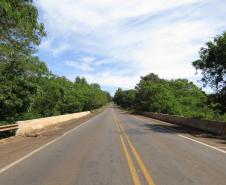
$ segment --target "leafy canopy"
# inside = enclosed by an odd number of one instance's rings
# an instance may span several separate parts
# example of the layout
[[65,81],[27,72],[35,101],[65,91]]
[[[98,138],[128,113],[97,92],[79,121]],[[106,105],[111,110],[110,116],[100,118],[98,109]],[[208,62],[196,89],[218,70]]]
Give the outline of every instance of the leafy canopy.
[[206,47],[202,47],[199,52],[201,58],[193,62],[193,66],[198,70],[201,70],[203,76],[201,80],[204,84],[205,85],[209,84],[212,88],[219,90],[223,89],[226,85],[226,32],[222,33],[224,35],[216,36],[213,41],[210,41],[206,43]]
[[88,84],[85,78],[77,77],[74,83],[64,77],[60,77],[55,75],[50,72],[44,62],[34,55],[36,46],[40,44],[41,38],[45,36],[44,25],[38,21],[38,11],[31,1],[19,0],[1,0],[0,3],[0,124],[13,122],[17,120],[30,119],[35,118],[62,114],[95,109],[105,104],[111,100],[110,94],[102,90],[101,89],[99,84]]
[[155,74],[151,73],[141,78],[140,82],[136,85],[135,89],[123,91],[120,87],[116,92],[114,98],[113,97],[114,102],[123,107],[123,108],[132,109],[139,112],[154,112],[170,114],[179,115],[188,117],[210,119],[218,119],[223,120],[224,118],[219,115],[211,109],[208,104],[208,97],[201,89],[191,82],[185,79],[166,80],[160,78]]

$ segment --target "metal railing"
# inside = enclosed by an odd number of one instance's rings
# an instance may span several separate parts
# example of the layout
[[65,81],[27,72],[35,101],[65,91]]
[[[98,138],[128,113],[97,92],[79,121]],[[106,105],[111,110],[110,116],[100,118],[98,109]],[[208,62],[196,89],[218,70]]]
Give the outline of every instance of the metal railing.
[[18,124],[9,124],[11,125],[6,125],[0,126],[0,132],[8,131],[13,130],[19,129],[18,128]]

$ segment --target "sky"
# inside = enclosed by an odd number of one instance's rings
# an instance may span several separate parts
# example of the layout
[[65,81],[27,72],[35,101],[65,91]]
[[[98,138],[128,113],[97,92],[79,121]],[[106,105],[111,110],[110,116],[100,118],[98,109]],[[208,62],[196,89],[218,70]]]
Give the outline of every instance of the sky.
[[34,2],[38,9],[40,21],[44,23],[48,37],[43,38],[38,53],[39,58],[46,62],[50,70],[57,75],[64,76],[73,81],[76,76],[81,76],[86,78],[89,83],[99,83],[103,89],[109,91],[112,95],[118,87],[125,89],[131,89],[139,82],[140,76],[144,76],[152,72],[157,74],[162,78],[167,79],[186,78],[201,87],[201,83],[198,82],[201,76],[197,74],[191,63],[199,57],[199,49],[204,46],[207,41],[211,40],[218,34],[222,34],[226,29],[226,0],[132,0],[128,1],[122,0],[38,0]]

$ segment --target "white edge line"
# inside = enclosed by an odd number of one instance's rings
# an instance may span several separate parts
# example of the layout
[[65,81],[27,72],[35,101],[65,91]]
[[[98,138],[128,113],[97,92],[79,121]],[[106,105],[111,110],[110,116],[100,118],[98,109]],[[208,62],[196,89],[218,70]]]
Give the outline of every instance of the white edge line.
[[184,136],[184,135],[179,134],[177,135],[183,138],[187,139],[200,144],[213,149],[226,154],[226,151],[213,146],[207,144],[196,140],[189,137]]
[[40,147],[29,153],[23,157],[19,159],[8,165],[7,165],[1,169],[0,170],[0,174],[4,172],[17,164],[28,158],[34,154],[40,151],[45,148],[49,145],[57,141],[63,137],[76,130],[82,126],[84,126],[89,120],[85,122],[76,127],[71,130],[70,130],[67,132],[66,132],[62,135],[56,138]]
[[[178,134],[177,135],[181,137],[192,141],[200,144],[210,148],[226,154],[226,151],[221,149],[207,144],[196,140],[189,137],[183,136],[185,135]],[[167,129],[160,126],[158,127],[160,127],[167,130],[172,131],[172,130],[176,130],[177,129],[169,128],[171,129],[167,128]],[[142,118],[140,119],[134,116],[133,117],[138,120],[142,120],[143,122]],[[149,123],[153,125],[155,124]]]

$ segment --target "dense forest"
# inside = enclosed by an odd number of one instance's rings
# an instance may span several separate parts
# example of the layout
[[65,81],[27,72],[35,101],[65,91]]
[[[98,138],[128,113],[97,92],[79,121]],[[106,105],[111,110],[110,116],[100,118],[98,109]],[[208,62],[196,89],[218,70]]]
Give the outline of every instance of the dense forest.
[[152,73],[141,78],[140,82],[136,85],[135,89],[127,90],[123,90],[120,88],[117,90],[113,99],[115,103],[127,109],[139,112],[146,111],[170,114],[178,115],[195,118],[226,121],[226,32],[221,35],[215,37],[213,41],[207,42],[205,47],[201,48],[199,53],[201,58],[192,63],[198,72],[201,72],[202,76],[201,82],[203,83],[203,86],[210,86],[215,93],[207,94],[194,84],[186,79],[167,80],[159,78],[158,75]]
[[29,119],[49,116],[70,113],[95,109],[104,105],[112,99],[109,93],[102,90],[98,84],[88,84],[85,78],[77,77],[73,83],[66,78],[55,75],[50,72],[44,62],[41,61],[35,54],[37,51],[37,47],[40,43],[42,37],[46,35],[44,25],[38,21],[38,12],[36,8],[30,1],[20,0],[1,0],[0,3],[0,124],[12,123],[17,120]]

